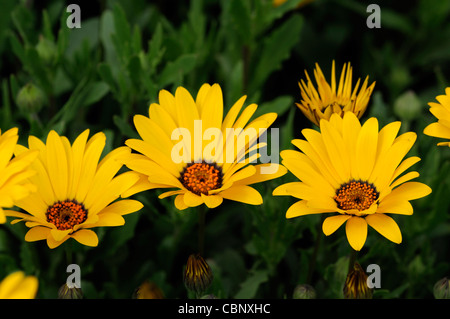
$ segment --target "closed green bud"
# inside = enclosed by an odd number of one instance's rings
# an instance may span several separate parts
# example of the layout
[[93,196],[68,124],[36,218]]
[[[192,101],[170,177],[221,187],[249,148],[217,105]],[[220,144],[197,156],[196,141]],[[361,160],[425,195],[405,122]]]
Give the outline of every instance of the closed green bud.
[[403,120],[410,121],[415,119],[419,117],[422,109],[421,102],[413,91],[409,90],[398,97],[394,103],[394,113],[398,116]]
[[438,281],[434,286],[433,293],[435,298],[438,299],[450,299],[450,292],[449,281],[447,277],[444,277],[444,278]]
[[48,39],[47,39],[41,35],[39,38],[39,41],[35,48],[39,56],[45,64],[51,64],[55,58],[56,56],[57,48],[54,42]]
[[45,102],[45,96],[42,90],[33,84],[29,83],[22,87],[19,91],[16,98],[16,102],[18,106],[22,111],[27,113],[29,112],[33,113],[37,112],[41,109]]
[[315,299],[316,297],[316,293],[315,289],[311,286],[307,284],[302,284],[296,286],[293,293],[293,299]]
[[61,286],[58,292],[58,299],[82,299],[83,297],[83,293],[81,289],[82,288],[78,288],[72,287],[74,288],[69,288],[67,284],[63,284],[65,285]]

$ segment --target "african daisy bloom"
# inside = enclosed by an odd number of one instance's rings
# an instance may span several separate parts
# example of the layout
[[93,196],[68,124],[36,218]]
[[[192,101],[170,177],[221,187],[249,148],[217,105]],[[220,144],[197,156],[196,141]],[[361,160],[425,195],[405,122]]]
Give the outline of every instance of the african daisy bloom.
[[291,142],[302,152],[291,150],[281,151],[282,164],[301,181],[282,184],[274,190],[273,195],[289,195],[301,200],[290,206],[286,213],[287,219],[309,214],[338,213],[325,219],[322,228],[325,235],[330,235],[346,222],[345,230],[349,243],[354,250],[359,251],[365,243],[369,225],[392,242],[401,243],[402,237],[398,225],[388,214],[398,214],[409,215],[413,214],[413,208],[409,201],[423,197],[432,192],[426,184],[410,181],[420,175],[414,171],[402,175],[405,171],[421,159],[415,156],[403,159],[415,142],[416,134],[410,131],[397,137],[400,127],[400,122],[393,122],[378,130],[378,122],[376,118],[370,118],[362,126],[353,112],[346,112],[342,119],[337,113],[331,116],[330,121],[320,120],[320,132],[312,129],[305,129],[301,132],[307,140],[296,139]]
[[277,113],[264,114],[251,121],[250,120],[257,109],[257,104],[250,104],[241,112],[246,96],[241,97],[231,108],[225,117],[223,117],[223,100],[221,88],[218,84],[204,84],[200,89],[195,100],[185,88],[179,86],[174,95],[163,89],[159,94],[159,104],[154,103],[149,106],[149,117],[137,114],[134,118],[134,124],[142,139],[128,139],[125,144],[141,154],[132,153],[125,162],[128,168],[141,174],[141,180],[126,195],[147,189],[162,188],[176,188],[159,195],[159,198],[175,195],[175,206],[180,210],[205,204],[210,208],[215,208],[227,199],[255,205],[261,204],[263,200],[259,192],[249,185],[282,176],[287,172],[285,168],[275,163],[252,164],[260,155],[260,149],[265,143],[256,143],[257,139],[275,121]]
[[37,292],[38,286],[38,281],[36,277],[32,276],[25,276],[24,272],[20,271],[17,271],[10,274],[6,277],[0,282],[0,299],[34,299]]
[[[424,129],[424,134],[435,137],[441,138],[450,139],[450,87],[445,88],[445,95],[440,95],[435,98],[440,103],[433,102],[427,103],[430,107],[429,111],[438,119],[438,121],[430,124]],[[441,142],[436,145],[440,146],[450,146],[450,142]]]
[[37,152],[30,151],[24,153],[20,156],[13,157],[14,152],[19,137],[17,128],[13,128],[1,134],[0,130],[0,223],[5,223],[6,221],[5,213],[3,208],[13,208],[15,201],[23,198],[27,196],[33,191],[35,191],[35,186],[27,181],[27,178],[36,173],[30,168],[30,164],[37,156]]
[[[78,136],[72,145],[66,137],[58,135],[54,130],[48,134],[45,145],[38,137],[30,136],[28,141],[29,149],[39,151],[38,158],[30,165],[38,173],[28,179],[37,186],[37,191],[24,199],[17,201],[16,205],[28,213],[9,211],[8,216],[19,217],[10,223],[25,221],[25,225],[30,228],[25,237],[26,241],[46,240],[49,247],[54,248],[71,238],[86,246],[98,246],[98,236],[89,228],[104,226],[117,226],[124,225],[125,221],[122,215],[135,212],[144,206],[139,202],[131,199],[116,200],[126,191],[138,181],[139,175],[133,172],[125,172],[115,176],[124,164],[119,159],[132,151],[124,146],[113,150],[100,160],[105,144],[106,138],[103,132],[95,134],[88,140],[89,130],[86,130]],[[18,156],[29,150],[22,146],[15,151]]]
[[307,82],[302,79],[299,84],[302,98],[301,103],[295,103],[305,116],[318,127],[321,119],[329,119],[332,114],[336,113],[342,116],[347,111],[353,112],[360,119],[368,105],[369,100],[375,85],[374,81],[368,88],[368,75],[358,92],[360,82],[359,78],[352,91],[352,69],[350,62],[344,65],[341,72],[338,86],[336,88],[335,63],[333,59],[331,77],[331,86],[327,81],[322,71],[317,63],[314,71],[314,75],[317,85],[317,90],[305,69],[305,73]]

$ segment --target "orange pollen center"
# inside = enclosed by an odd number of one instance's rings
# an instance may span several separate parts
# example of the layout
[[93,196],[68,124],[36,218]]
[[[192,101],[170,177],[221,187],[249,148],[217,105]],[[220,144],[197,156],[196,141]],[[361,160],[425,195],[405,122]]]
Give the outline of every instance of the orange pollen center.
[[181,175],[180,180],[185,187],[192,192],[198,195],[202,194],[207,195],[210,190],[219,189],[222,185],[222,174],[221,169],[214,164],[209,164],[205,162],[200,163],[196,163],[190,164],[186,166]]
[[84,222],[87,218],[87,212],[82,204],[80,204],[73,200],[65,200],[67,201],[57,202],[48,208],[46,213],[47,221],[54,224],[58,230],[63,230],[72,229],[74,226]]
[[334,199],[338,205],[338,208],[345,210],[353,210],[355,209],[361,211],[368,209],[378,198],[379,194],[376,189],[373,185],[366,182],[358,181],[349,181],[351,182],[342,185],[338,191],[337,189],[336,195]]

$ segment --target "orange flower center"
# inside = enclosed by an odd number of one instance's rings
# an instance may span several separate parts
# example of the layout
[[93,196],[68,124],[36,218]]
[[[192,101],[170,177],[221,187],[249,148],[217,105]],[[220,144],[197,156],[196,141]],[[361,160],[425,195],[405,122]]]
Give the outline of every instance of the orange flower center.
[[57,202],[48,208],[46,213],[47,221],[54,224],[58,230],[63,230],[72,229],[74,226],[84,222],[87,218],[87,212],[83,205],[78,203],[73,200],[65,200],[67,201]]
[[210,190],[219,189],[222,185],[222,174],[221,169],[214,164],[209,164],[205,162],[200,163],[196,163],[188,164],[184,169],[181,175],[180,179],[183,185],[189,190],[194,193],[198,195],[202,194],[207,195]]
[[376,189],[373,185],[366,182],[358,181],[349,181],[351,182],[342,185],[338,191],[337,189],[336,195],[334,199],[337,203],[339,208],[343,210],[353,210],[355,209],[361,211],[368,209],[378,198],[379,194]]

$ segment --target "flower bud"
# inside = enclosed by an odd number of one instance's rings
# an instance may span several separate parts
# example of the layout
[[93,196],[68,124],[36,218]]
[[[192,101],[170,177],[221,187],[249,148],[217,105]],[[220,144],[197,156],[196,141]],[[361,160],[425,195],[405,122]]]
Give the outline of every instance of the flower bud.
[[197,295],[201,295],[211,284],[213,279],[213,275],[211,269],[205,260],[198,254],[193,254],[189,256],[185,269],[183,279],[185,285],[187,289],[196,293]]
[[353,269],[349,271],[345,282],[344,289],[344,298],[349,299],[372,299],[372,289],[368,287],[367,282],[368,276],[357,262],[355,262]]
[[65,282],[65,284],[61,286],[58,292],[58,299],[82,299],[83,297],[83,293],[81,289],[82,288],[75,288],[77,287],[69,288],[67,284]]
[[51,64],[51,63],[55,58],[57,50],[57,48],[54,42],[48,39],[41,35],[39,37],[39,41],[35,48],[39,56],[45,64]]
[[136,289],[133,295],[133,299],[164,299],[164,297],[163,293],[159,287],[154,283],[146,280]]
[[315,299],[316,297],[316,293],[315,289],[311,286],[307,284],[302,284],[296,286],[293,293],[293,299]]
[[434,297],[437,299],[450,299],[450,290],[449,281],[447,277],[445,277],[435,283],[433,290]]
[[408,121],[414,120],[420,115],[422,107],[421,106],[421,102],[413,91],[409,90],[401,95],[395,100],[394,105],[394,113],[402,119]]
[[34,113],[39,111],[45,103],[45,96],[41,89],[31,83],[27,83],[18,93],[16,98],[16,102],[19,108],[20,109],[25,112],[30,112]]

